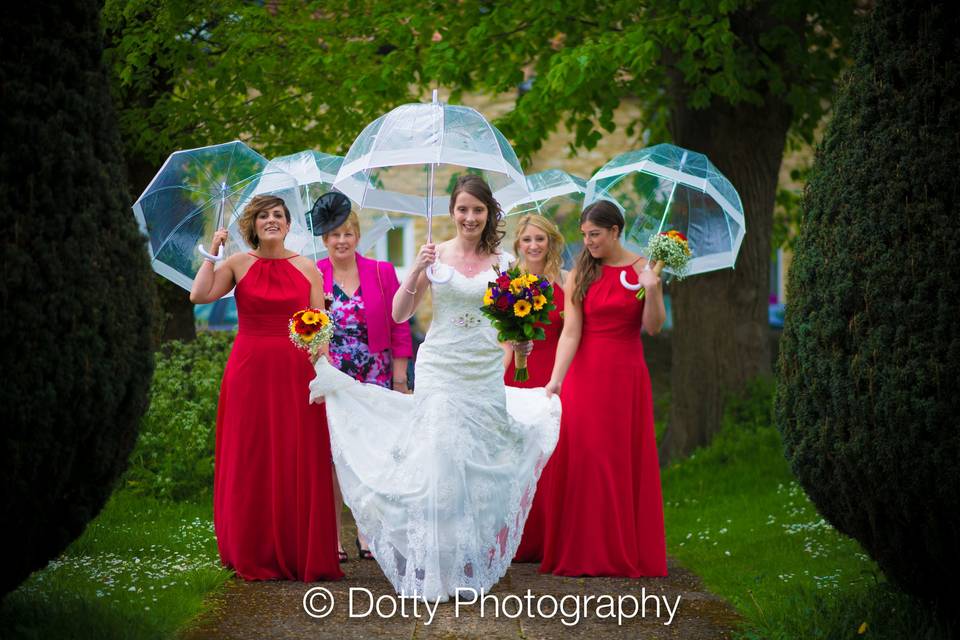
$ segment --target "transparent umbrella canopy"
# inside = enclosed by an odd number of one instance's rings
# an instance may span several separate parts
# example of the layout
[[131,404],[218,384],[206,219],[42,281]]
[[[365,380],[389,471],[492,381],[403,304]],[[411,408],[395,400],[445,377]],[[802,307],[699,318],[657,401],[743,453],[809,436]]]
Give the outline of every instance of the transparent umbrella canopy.
[[527,187],[530,194],[529,198],[519,201],[508,211],[506,215],[518,215],[528,213],[547,213],[545,206],[550,200],[560,197],[566,197],[573,200],[581,199],[586,190],[586,181],[583,179],[558,169],[550,169],[526,176]]
[[296,153],[271,159],[269,164],[277,167],[294,177],[300,185],[308,185],[316,183],[323,185],[332,185],[338,171],[343,162],[343,157],[324,153],[312,150],[307,150]]
[[[296,182],[300,202],[296,209],[291,208],[293,222],[286,246],[316,261],[328,254],[312,226],[312,219],[309,214],[314,202],[322,195],[332,190],[334,181],[343,161],[343,157],[312,150],[307,150],[296,153],[271,159],[265,171],[278,170],[290,175]],[[373,249],[379,241],[394,227],[389,217],[383,214],[364,230],[357,247],[358,253],[365,254]]]
[[[432,241],[432,218],[435,211],[446,212],[450,195],[458,177],[465,172],[477,174],[486,180],[504,211],[509,210],[518,202],[530,198],[525,178],[516,155],[506,138],[473,108],[440,103],[434,90],[433,102],[402,105],[367,125],[354,142],[345,157],[334,184],[360,208],[419,215],[427,217],[428,241]],[[440,276],[433,274],[432,279],[440,282]]]
[[268,167],[275,167],[287,173],[295,179],[299,187],[305,209],[308,210],[316,198],[331,190],[338,171],[343,161],[343,157],[310,150],[306,150],[293,154],[274,158],[268,163]]
[[[316,198],[332,189],[333,181],[344,158],[310,150],[271,159],[267,164],[255,189],[251,192],[250,196],[268,194],[282,197],[291,213],[291,228],[285,240],[285,246],[289,249],[315,259],[322,251],[311,227],[311,220],[307,214]],[[235,228],[230,228],[231,239],[239,232]]]
[[[134,205],[133,210],[142,232],[147,236],[152,265],[155,272],[189,291],[204,257],[197,248],[205,243],[208,247],[215,231],[222,226],[230,226],[239,216],[243,206],[257,187],[267,163],[266,159],[239,141],[172,153]],[[244,250],[246,245],[228,243],[225,255]]]
[[624,245],[636,252],[645,255],[649,238],[654,234],[671,230],[679,231],[687,237],[692,254],[686,275],[693,275],[734,266],[745,232],[745,222],[741,199],[730,181],[720,173],[705,155],[670,144],[661,144],[641,150],[621,154],[604,165],[587,183],[585,206],[601,199],[607,199],[619,206],[625,217]]
[[507,214],[507,238],[514,238],[517,232],[516,225],[519,218],[527,214],[539,214],[553,221],[558,227],[566,240],[563,253],[564,268],[571,268],[575,253],[580,247],[578,222],[586,188],[586,180],[558,169],[550,169],[526,176],[528,188],[531,194],[530,199],[516,204]]

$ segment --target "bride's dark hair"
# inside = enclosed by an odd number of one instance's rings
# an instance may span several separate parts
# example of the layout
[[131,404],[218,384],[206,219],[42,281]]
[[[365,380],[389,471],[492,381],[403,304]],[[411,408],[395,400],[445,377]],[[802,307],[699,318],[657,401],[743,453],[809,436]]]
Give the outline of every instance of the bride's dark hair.
[[495,254],[506,232],[503,228],[503,213],[489,186],[483,178],[474,174],[464,174],[459,177],[451,194],[449,205],[449,213],[453,214],[457,196],[464,191],[483,202],[487,209],[487,219],[480,239],[479,248],[482,253]]

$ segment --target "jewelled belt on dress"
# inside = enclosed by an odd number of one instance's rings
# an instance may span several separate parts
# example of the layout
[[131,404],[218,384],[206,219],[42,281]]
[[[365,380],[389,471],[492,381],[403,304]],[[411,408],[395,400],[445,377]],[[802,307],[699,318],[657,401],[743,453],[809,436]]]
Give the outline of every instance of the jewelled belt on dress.
[[453,317],[450,321],[455,325],[462,328],[472,328],[483,324],[484,320],[481,315],[469,312],[465,312],[457,316]]

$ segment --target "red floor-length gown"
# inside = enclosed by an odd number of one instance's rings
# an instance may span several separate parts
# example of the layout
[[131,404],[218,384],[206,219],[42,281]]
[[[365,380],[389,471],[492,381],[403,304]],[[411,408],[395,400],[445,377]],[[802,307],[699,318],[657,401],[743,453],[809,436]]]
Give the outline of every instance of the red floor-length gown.
[[337,552],[337,535],[333,497],[330,442],[323,405],[309,404],[309,383],[314,374],[306,353],[296,348],[288,338],[288,321],[294,312],[310,306],[310,281],[287,259],[257,259],[235,289],[240,326],[223,375],[217,418],[214,492],[214,525],[222,563],[247,580],[287,579],[305,581],[342,579]]
[[[523,382],[514,381],[515,367],[512,358],[505,373],[504,382],[510,386],[528,388],[544,387],[549,382],[553,369],[557,347],[563,325],[564,291],[557,283],[553,283],[554,291],[554,304],[557,308],[549,313],[549,324],[541,325],[545,333],[545,340],[535,342],[533,350],[528,357],[527,364],[529,379]],[[522,539],[514,558],[514,562],[541,562],[543,555],[543,545],[546,513],[545,508],[545,494],[551,481],[552,471],[552,458],[545,466],[538,483],[538,488],[525,525]]]
[[552,458],[552,482],[546,495],[547,524],[541,572],[569,576],[663,576],[667,575],[664,523],[659,469],[654,430],[651,384],[643,353],[640,331],[644,304],[620,284],[620,274],[628,269],[631,281],[636,280],[632,267],[602,267],[602,276],[591,285],[583,302],[582,340],[561,387],[562,417],[559,441]]

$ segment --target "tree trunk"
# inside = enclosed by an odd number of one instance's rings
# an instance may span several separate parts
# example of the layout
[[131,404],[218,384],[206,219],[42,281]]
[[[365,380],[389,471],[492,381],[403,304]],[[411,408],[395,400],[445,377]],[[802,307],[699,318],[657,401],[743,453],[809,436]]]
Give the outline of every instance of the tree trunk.
[[160,276],[156,276],[158,300],[163,312],[163,325],[160,337],[161,342],[172,340],[190,341],[196,339],[196,332],[194,312],[194,306],[189,299],[189,293],[180,287]]
[[769,97],[764,105],[736,105],[717,99],[708,109],[692,110],[687,105],[687,93],[680,77],[673,77],[671,87],[673,101],[671,126],[675,144],[705,154],[735,186],[742,199],[747,229],[734,269],[702,274],[670,286],[674,329],[672,342],[671,405],[667,429],[659,450],[662,464],[708,443],[720,426],[726,396],[742,391],[750,378],[771,373],[771,356],[767,316],[773,211],[779,171],[792,112],[783,102]]

